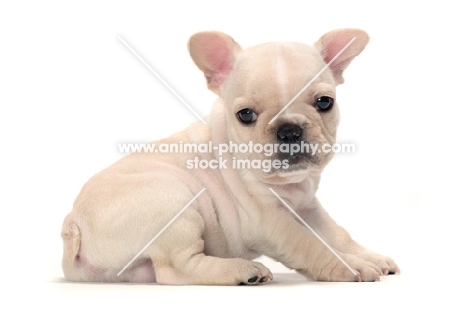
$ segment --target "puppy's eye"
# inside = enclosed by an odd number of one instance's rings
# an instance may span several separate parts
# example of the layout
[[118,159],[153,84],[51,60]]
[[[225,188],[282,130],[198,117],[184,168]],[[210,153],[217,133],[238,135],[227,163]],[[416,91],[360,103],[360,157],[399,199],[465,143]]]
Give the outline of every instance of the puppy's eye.
[[321,96],[323,97],[319,97],[316,102],[316,107],[319,111],[324,112],[326,112],[332,109],[334,103],[334,99],[330,97],[326,96]]
[[240,121],[245,124],[249,124],[255,122],[257,119],[257,114],[252,110],[248,108],[246,108],[237,112],[237,116]]

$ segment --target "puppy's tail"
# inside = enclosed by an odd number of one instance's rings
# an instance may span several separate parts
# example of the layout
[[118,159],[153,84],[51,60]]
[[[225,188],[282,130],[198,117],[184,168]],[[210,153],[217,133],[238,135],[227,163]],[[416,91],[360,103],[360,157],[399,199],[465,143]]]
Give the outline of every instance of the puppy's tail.
[[62,260],[64,271],[66,266],[72,267],[80,249],[81,241],[81,234],[79,229],[77,225],[73,221],[69,221],[66,219],[63,225],[62,229],[61,234],[63,241],[63,260]]

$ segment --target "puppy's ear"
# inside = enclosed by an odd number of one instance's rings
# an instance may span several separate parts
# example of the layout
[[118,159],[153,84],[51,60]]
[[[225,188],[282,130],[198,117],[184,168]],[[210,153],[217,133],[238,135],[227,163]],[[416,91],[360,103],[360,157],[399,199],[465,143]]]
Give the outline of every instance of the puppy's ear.
[[199,69],[203,71],[207,81],[208,88],[215,93],[220,95],[222,87],[227,79],[233,67],[236,58],[243,49],[229,36],[220,32],[201,32],[192,36],[188,43],[189,52],[193,60]]
[[[364,31],[357,29],[339,29],[326,33],[313,45],[318,49],[326,63],[330,63],[329,67],[333,74],[336,84],[340,84],[344,82],[344,79],[342,75],[343,72],[350,63],[354,57],[360,54],[367,44],[369,40],[369,36]],[[338,56],[336,55],[353,39],[355,40]]]

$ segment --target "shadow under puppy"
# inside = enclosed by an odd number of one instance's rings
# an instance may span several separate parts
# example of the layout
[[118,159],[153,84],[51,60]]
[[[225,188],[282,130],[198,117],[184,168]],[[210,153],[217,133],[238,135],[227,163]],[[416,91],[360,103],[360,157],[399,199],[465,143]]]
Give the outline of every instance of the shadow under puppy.
[[[222,154],[223,167],[218,169],[203,169],[193,166],[195,159],[210,161],[221,160],[216,150],[211,153],[193,151],[186,153],[135,153],[125,157],[93,177],[84,185],[63,225],[62,232],[64,246],[63,269],[66,278],[73,281],[132,282],[157,282],[161,284],[205,284],[230,285],[263,283],[273,278],[269,268],[251,260],[264,254],[314,280],[327,281],[374,281],[386,274],[400,271],[393,260],[370,251],[356,243],[325,211],[315,196],[322,171],[331,158],[333,153],[277,152],[270,155],[260,152],[244,153],[236,150]],[[197,33],[189,39],[189,51],[195,63],[204,73],[209,89],[219,95],[210,115],[205,118],[207,124],[196,122],[183,131],[153,143],[157,146],[173,143],[222,145],[232,143],[289,146],[300,144],[334,145],[339,115],[335,99],[335,86],[344,82],[342,72],[364,48],[368,41],[367,33],[356,29],[339,29],[323,35],[313,46],[297,43],[267,43],[243,50],[229,35],[218,32]],[[309,231],[294,218],[269,188],[273,189],[290,206],[359,274],[354,274],[340,261]],[[204,187],[204,191],[122,274],[117,274]],[[261,167],[235,168],[239,160],[261,163],[277,163],[267,169]],[[285,109],[286,104],[329,63],[328,67]],[[354,38],[353,42],[340,54],[341,50]]]

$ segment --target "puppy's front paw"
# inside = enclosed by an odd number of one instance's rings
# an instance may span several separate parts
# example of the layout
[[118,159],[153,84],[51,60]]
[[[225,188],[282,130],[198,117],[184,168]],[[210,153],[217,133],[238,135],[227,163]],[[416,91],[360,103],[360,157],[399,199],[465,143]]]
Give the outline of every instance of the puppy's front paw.
[[[374,253],[370,251],[367,251],[358,255],[348,254],[342,254],[340,255],[346,263],[354,269],[358,274],[353,277],[352,281],[367,282],[380,281],[382,276],[390,274],[399,274],[400,272],[399,268],[391,258]],[[331,270],[329,277],[329,280],[334,281],[342,281],[349,277],[351,271],[346,267],[347,271],[343,271],[346,265],[340,262],[343,267]]]
[[351,255],[350,256],[346,256],[349,263],[356,271],[358,273],[353,280],[359,282],[370,282],[379,281],[384,274],[378,265],[373,263]]
[[251,262],[251,265],[249,267],[245,267],[241,269],[241,270],[245,271],[244,275],[245,275],[244,279],[246,280],[240,282],[239,285],[255,285],[267,282],[268,281],[273,279],[273,275],[272,275],[271,271],[262,264],[257,262]]
[[314,280],[320,281],[339,282],[350,282],[354,281],[361,282],[361,281],[368,282],[379,281],[383,273],[379,267],[375,264],[364,260],[354,255],[341,253],[340,257],[355,271],[351,271],[342,261],[335,257],[329,257],[323,261],[323,265],[318,265],[312,268],[309,272]]
[[366,250],[358,255],[358,256],[369,262],[371,262],[378,266],[384,275],[393,274],[397,274],[401,273],[398,267],[392,258],[375,253],[371,251]]

